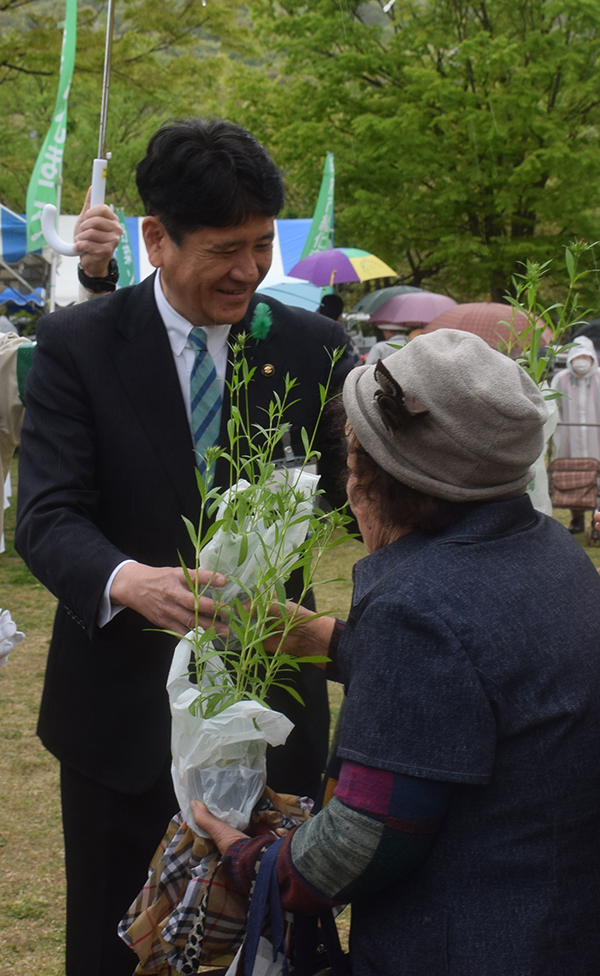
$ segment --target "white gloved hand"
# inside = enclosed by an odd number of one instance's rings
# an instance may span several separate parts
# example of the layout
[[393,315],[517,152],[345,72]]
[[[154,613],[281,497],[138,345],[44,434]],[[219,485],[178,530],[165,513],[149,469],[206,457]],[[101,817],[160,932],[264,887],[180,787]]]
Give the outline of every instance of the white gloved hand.
[[24,633],[18,631],[16,625],[12,619],[9,611],[5,610],[0,613],[0,668],[8,661],[10,653],[16,645],[24,639]]

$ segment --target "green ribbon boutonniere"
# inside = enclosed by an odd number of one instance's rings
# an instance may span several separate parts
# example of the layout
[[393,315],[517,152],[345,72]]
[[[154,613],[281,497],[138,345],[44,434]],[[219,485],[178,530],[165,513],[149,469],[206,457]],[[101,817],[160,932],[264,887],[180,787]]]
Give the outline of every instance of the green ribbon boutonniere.
[[272,324],[272,311],[266,303],[261,302],[256,305],[251,323],[250,330],[251,335],[256,342],[266,339],[270,331]]

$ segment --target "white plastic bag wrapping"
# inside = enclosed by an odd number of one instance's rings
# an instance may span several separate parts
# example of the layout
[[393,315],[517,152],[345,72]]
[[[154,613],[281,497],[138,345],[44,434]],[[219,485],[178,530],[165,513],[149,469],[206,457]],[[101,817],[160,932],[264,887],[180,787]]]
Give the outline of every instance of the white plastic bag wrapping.
[[[526,490],[530,497],[533,508],[551,517],[553,510],[549,492],[546,460],[548,441],[554,434],[559,418],[557,399],[545,400],[548,416],[543,428],[544,440],[544,447],[541,453],[532,466],[533,477]],[[550,388],[545,383],[541,391],[542,393]]]
[[[227,602],[234,597],[246,595],[254,589],[258,572],[276,557],[279,564],[293,552],[306,538],[314,505],[313,500],[320,476],[298,468],[284,469],[275,470],[270,489],[275,493],[282,487],[293,487],[303,494],[304,500],[299,502],[293,518],[284,535],[279,521],[267,526],[263,519],[248,516],[239,527],[239,532],[225,532],[220,528],[200,553],[199,566],[203,569],[220,572],[228,579],[234,577],[224,586],[210,591],[211,598],[221,602]],[[252,486],[242,478],[227,493],[217,512],[217,519],[221,519],[232,496],[242,493]],[[248,540],[246,557],[240,566],[241,549],[244,540]]]
[[[265,937],[261,936],[253,969],[252,976],[281,976],[283,969],[284,958],[282,954],[278,953],[275,961],[273,961],[273,945]],[[241,946],[224,976],[237,976],[239,966],[242,952]]]
[[8,610],[0,610],[0,667],[6,664],[11,652],[17,644],[23,640],[25,635],[21,632],[17,630],[17,626],[13,620]]
[[[213,718],[205,719],[190,713],[189,706],[198,697],[198,687],[189,681],[188,669],[193,650],[189,634],[176,646],[167,682],[172,718],[172,774],[175,792],[186,821],[199,834],[206,836],[195,826],[190,806],[191,799],[203,800],[213,815],[242,831],[248,826],[252,811],[266,784],[266,747],[283,745],[294,724],[281,713],[268,709],[253,701],[241,701],[230,706]],[[217,669],[209,661],[205,670],[214,674]],[[214,664],[223,667],[218,659]],[[209,684],[205,676],[203,685]]]

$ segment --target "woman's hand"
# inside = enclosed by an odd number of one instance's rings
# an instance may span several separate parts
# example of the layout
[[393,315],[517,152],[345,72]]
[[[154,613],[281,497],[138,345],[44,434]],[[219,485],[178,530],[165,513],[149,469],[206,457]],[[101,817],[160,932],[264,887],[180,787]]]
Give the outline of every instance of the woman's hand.
[[[293,615],[297,618],[280,648],[281,637],[284,630],[284,617],[278,607],[274,606],[271,611],[275,615],[280,615],[282,622],[281,627],[275,630],[264,642],[265,649],[270,653],[274,653],[280,649],[285,653],[298,657],[317,656],[315,657],[327,656],[328,649],[335,624],[335,617],[321,616],[299,605],[289,602],[285,604],[289,618]],[[325,663],[319,662],[315,666],[325,668]]]
[[203,802],[196,800],[192,800],[190,804],[196,825],[211,837],[221,853],[224,854],[231,845],[242,839],[248,839],[247,835],[239,831],[220,820],[209,812],[207,807]]

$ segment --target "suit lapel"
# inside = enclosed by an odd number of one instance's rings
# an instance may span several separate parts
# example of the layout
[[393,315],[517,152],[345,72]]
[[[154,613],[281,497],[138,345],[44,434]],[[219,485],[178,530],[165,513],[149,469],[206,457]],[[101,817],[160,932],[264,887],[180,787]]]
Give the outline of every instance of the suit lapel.
[[154,275],[132,290],[131,298],[116,326],[120,337],[114,356],[115,367],[132,406],[154,449],[157,464],[162,466],[178,497],[181,512],[191,515],[198,509],[198,497],[191,435],[178,377],[167,333],[154,300]]

